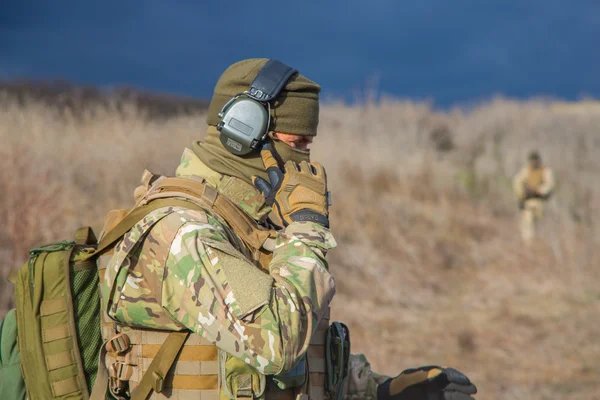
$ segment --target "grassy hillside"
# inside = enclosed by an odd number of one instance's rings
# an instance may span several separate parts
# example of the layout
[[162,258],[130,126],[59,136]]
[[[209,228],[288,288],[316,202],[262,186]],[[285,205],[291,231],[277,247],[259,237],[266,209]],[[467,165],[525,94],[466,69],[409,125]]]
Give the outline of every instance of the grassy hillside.
[[[313,158],[326,166],[333,194],[332,227],[340,246],[329,255],[338,286],[333,316],[350,324],[354,352],[365,352],[379,372],[394,374],[407,367],[428,364],[452,365],[467,372],[478,384],[483,399],[600,399],[600,278],[600,226],[598,221],[600,198],[600,114],[597,107],[538,101],[517,102],[498,99],[467,110],[435,112],[426,104],[391,100],[354,107],[331,104],[322,109],[320,132],[313,148]],[[148,110],[135,102],[108,100],[75,110],[0,91],[0,192],[0,216],[6,227],[0,231],[0,273],[5,277],[10,269],[24,261],[30,246],[69,237],[79,225],[90,224],[99,230],[106,211],[132,205],[132,193],[144,169],[172,175],[184,145],[203,136],[205,128],[203,112],[191,110],[165,118],[149,118]],[[510,190],[510,179],[531,149],[537,148],[554,170],[558,183],[538,240],[529,247],[522,246],[517,229],[517,206]],[[10,284],[0,286],[0,316],[10,307]]]

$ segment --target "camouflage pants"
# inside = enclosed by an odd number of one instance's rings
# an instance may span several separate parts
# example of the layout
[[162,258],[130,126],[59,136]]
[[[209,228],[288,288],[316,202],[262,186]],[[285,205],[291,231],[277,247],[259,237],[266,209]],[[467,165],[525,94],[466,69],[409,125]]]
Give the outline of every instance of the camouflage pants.
[[521,215],[520,228],[522,238],[525,242],[529,242],[535,237],[536,229],[536,225],[543,216],[543,201],[539,199],[530,199],[525,201],[524,209],[521,211]]

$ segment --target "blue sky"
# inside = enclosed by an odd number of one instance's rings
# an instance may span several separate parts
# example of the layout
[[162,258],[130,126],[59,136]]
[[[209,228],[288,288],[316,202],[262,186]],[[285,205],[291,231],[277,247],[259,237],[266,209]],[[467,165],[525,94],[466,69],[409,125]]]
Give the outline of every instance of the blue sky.
[[600,53],[598,43],[600,36],[600,0],[423,0],[411,1],[397,0],[247,1],[121,0],[87,1],[3,0],[0,15],[0,78],[62,79],[78,83],[108,86],[127,84],[141,88],[208,98],[220,73],[233,62],[250,57],[276,58],[293,66],[323,86],[324,94],[352,98],[374,80],[379,91],[399,97],[434,100],[439,106],[462,103],[501,94],[511,97],[545,96],[575,99],[583,95],[600,97]]

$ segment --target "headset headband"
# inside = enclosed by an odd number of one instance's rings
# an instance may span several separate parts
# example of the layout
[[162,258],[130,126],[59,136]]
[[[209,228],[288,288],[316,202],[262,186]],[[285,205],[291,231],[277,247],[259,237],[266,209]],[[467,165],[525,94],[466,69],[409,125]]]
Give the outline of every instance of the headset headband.
[[261,69],[256,77],[253,81],[248,92],[246,94],[256,100],[264,103],[269,102],[276,98],[292,75],[297,72],[297,70],[284,64],[277,60],[269,60]]
[[221,143],[232,153],[239,156],[247,154],[258,147],[264,141],[270,126],[270,102],[278,96],[287,82],[297,70],[286,65],[276,60],[268,60],[260,70],[247,91],[238,94],[229,100],[223,107],[218,115],[221,120],[217,125],[217,129],[221,132],[220,138]]

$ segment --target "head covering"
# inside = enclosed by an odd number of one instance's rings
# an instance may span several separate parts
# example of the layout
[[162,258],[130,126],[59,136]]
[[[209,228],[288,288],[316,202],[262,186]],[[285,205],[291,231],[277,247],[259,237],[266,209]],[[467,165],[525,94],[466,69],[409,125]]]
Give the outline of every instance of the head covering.
[[541,157],[539,153],[540,152],[533,150],[535,151],[531,151],[528,156],[528,160],[533,161],[541,161]]
[[[317,132],[319,109],[319,98],[320,86],[314,82],[299,74],[294,74],[286,84],[277,98],[271,102],[271,120],[270,131],[306,136],[316,136]],[[269,59],[248,59],[233,64],[222,74],[217,83],[210,103],[207,118],[207,125],[216,126],[220,120],[218,114],[226,103],[233,97],[249,89],[252,82],[256,77],[261,69]]]
[[[227,69],[218,80],[208,111],[207,122],[209,126],[205,141],[192,143],[192,150],[207,166],[222,174],[237,177],[251,183],[253,176],[259,176],[268,179],[265,167],[258,151],[254,151],[244,156],[236,156],[224,147],[219,139],[220,132],[215,128],[220,120],[218,115],[225,103],[235,96],[249,89],[252,82],[268,59],[248,59],[234,64]],[[319,107],[318,95],[320,91],[319,85],[299,74],[294,74],[286,84],[277,98],[271,102],[271,131],[306,136],[316,136],[317,132]],[[309,161],[309,151],[295,149],[281,141],[272,138],[275,150],[284,162],[290,160],[297,162]]]

